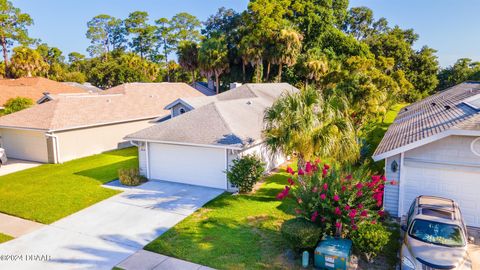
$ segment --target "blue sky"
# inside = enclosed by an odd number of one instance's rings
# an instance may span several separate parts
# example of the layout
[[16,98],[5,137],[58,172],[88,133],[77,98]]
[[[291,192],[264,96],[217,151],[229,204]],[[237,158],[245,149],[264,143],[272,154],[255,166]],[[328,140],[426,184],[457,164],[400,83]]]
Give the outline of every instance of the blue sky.
[[[103,13],[124,19],[130,12],[137,10],[148,11],[152,20],[162,17],[170,17],[179,12],[188,12],[203,20],[211,14],[215,13],[219,7],[224,6],[240,11],[244,10],[247,6],[248,0],[82,0],[78,1],[70,0],[13,0],[14,5],[33,16],[35,24],[30,30],[32,36],[38,38],[52,46],[58,47],[67,54],[72,51],[78,51],[84,53],[90,42],[85,38],[86,22],[96,15]],[[421,38],[416,44],[416,48],[427,45],[438,50],[439,61],[443,67],[454,63],[457,58],[466,57],[480,61],[480,29],[476,20],[480,6],[480,1],[468,0],[351,0],[350,6],[367,6],[373,9],[376,18],[385,17],[392,24],[397,24],[404,28],[414,28]]]

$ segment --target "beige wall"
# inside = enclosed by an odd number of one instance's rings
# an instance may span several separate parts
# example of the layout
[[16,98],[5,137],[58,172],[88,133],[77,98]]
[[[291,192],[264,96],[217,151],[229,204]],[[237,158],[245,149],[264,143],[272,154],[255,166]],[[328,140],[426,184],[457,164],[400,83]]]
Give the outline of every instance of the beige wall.
[[8,158],[20,159],[46,163],[48,160],[47,143],[47,139],[43,131],[20,130],[12,129],[0,129],[1,141],[1,147],[5,149]]
[[108,150],[117,149],[123,142],[123,147],[127,142],[122,138],[127,135],[153,125],[152,120],[142,120],[144,121],[139,121],[101,126],[60,132],[54,134],[58,136],[59,148],[60,149],[59,158],[60,162],[65,162],[74,159],[100,153]]

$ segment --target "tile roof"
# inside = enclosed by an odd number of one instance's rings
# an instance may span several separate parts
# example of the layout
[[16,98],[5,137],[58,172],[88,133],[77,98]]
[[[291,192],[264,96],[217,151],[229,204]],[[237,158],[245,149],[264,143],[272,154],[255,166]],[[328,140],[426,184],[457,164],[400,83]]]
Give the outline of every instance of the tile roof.
[[52,94],[69,93],[83,93],[87,92],[83,89],[44,78],[40,77],[36,77],[32,78],[6,79],[0,79],[0,106],[2,106],[8,99],[18,97],[26,97],[31,99],[35,102],[42,97],[44,92],[48,92]]
[[480,83],[474,82],[465,82],[435,94],[420,101],[403,108],[389,128],[373,155],[375,157],[430,137],[448,130],[480,130],[480,111],[473,108],[463,103],[466,99],[474,96],[480,94]]
[[110,94],[108,89],[100,94],[68,95],[57,95],[54,100],[6,116],[0,117],[0,127],[10,127],[49,130],[57,130],[68,129],[86,126],[107,124],[117,122],[124,122],[134,120],[162,117],[170,115],[170,111],[164,109],[165,105],[181,97],[202,97],[202,93],[186,84],[178,84],[160,83],[158,84],[129,84],[129,86],[118,88],[119,89],[125,88],[125,91],[113,91]]
[[184,99],[188,104],[197,103],[191,106],[196,109],[127,136],[126,139],[132,139],[151,141],[160,141],[217,146],[229,148],[240,148],[262,141],[263,119],[265,109],[273,104],[276,99],[286,92],[300,91],[287,83],[270,84],[246,84],[213,97],[190,98]]

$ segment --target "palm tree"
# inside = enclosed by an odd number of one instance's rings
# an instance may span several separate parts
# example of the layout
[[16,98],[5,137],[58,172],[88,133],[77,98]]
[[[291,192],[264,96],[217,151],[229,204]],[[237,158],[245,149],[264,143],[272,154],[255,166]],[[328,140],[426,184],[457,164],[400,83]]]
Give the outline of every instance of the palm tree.
[[13,49],[13,54],[11,58],[11,63],[10,70],[11,74],[15,77],[22,77],[43,76],[47,74],[49,67],[48,63],[45,62],[43,58],[38,51],[30,48],[21,46]]
[[198,60],[198,44],[192,41],[185,41],[180,44],[177,50],[178,61],[180,65],[181,66],[186,70],[191,72],[192,76],[192,85],[196,84],[195,83],[195,72],[199,65]]
[[307,72],[306,77],[307,79],[305,83],[306,87],[308,84],[308,80],[313,80],[317,83],[328,71],[328,62],[326,59],[322,58],[323,59],[310,59],[305,62],[306,74]]
[[212,36],[204,40],[201,45],[198,54],[198,59],[199,65],[202,71],[209,76],[214,75],[216,83],[216,93],[219,94],[219,76],[229,68],[227,43],[226,45],[225,37],[221,35],[212,35]]
[[244,36],[240,42],[239,52],[242,59],[243,65],[243,78],[245,82],[245,66],[249,63],[255,68],[255,72],[254,81],[257,82],[261,82],[262,78],[262,64],[264,52],[264,47],[256,36],[252,34]]
[[275,52],[275,61],[279,66],[277,81],[281,81],[283,65],[285,65],[289,67],[295,65],[302,48],[302,44],[303,36],[297,31],[292,28],[285,28],[281,30],[276,38],[275,43],[276,47]]
[[306,161],[315,156],[329,157],[333,158],[340,163],[353,162],[357,160],[359,156],[359,147],[353,125],[345,115],[348,102],[345,98],[339,97],[324,100],[320,92],[313,88],[306,88],[305,90],[295,93],[289,93],[283,96],[274,103],[271,107],[267,109],[264,116],[265,128],[263,132],[263,136],[267,146],[272,153],[282,153],[286,155],[296,154],[298,158],[298,164],[299,168],[303,168]]

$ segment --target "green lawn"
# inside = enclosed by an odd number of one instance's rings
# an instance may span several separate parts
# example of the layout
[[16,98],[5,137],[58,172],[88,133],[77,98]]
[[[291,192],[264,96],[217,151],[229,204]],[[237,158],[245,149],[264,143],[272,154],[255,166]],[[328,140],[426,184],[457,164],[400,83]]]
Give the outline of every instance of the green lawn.
[[291,269],[287,262],[283,260],[283,253],[285,245],[279,231],[281,225],[283,221],[292,217],[293,211],[293,203],[290,199],[283,201],[278,201],[275,197],[287,183],[285,173],[279,173],[268,178],[262,188],[252,195],[231,195],[226,193],[215,199],[152,242],[144,249],[220,269],[276,269],[280,268]]
[[0,177],[0,212],[47,224],[51,223],[57,220],[116,194],[120,192],[114,190],[101,187],[101,184],[108,182],[117,178],[117,170],[121,168],[138,166],[137,151],[135,147],[100,154],[67,162],[63,164],[47,164]]
[[2,243],[10,240],[14,238],[12,237],[11,236],[0,233],[0,243]]

